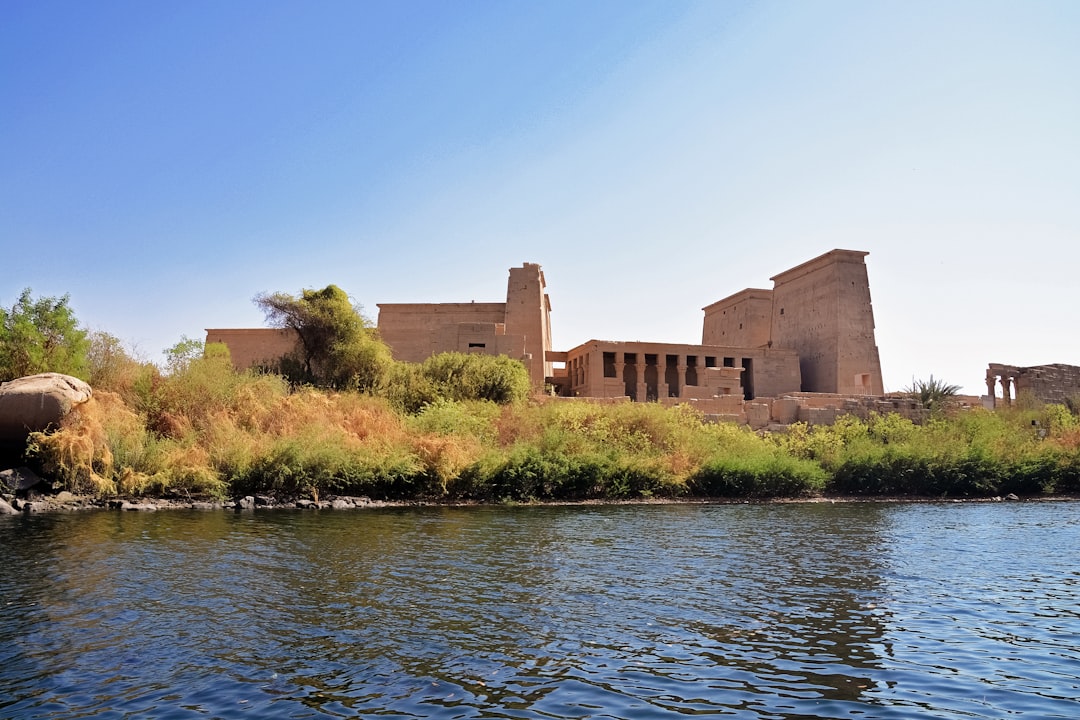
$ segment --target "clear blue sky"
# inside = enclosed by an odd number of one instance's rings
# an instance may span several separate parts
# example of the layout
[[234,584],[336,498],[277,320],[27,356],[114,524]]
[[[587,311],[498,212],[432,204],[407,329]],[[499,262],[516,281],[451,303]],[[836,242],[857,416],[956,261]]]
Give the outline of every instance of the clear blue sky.
[[379,302],[502,301],[508,268],[529,260],[544,266],[552,299],[555,346],[565,350],[590,338],[699,343],[703,306],[835,247],[866,250],[887,391],[932,374],[979,394],[986,363],[1080,363],[1080,2],[749,2],[273,1],[4,1],[0,8],[0,303],[10,306],[24,286],[43,296],[69,293],[78,317],[88,328],[109,331],[151,361],[183,335],[201,338],[206,327],[258,327],[264,319],[251,300],[259,292],[340,285],[374,317]]

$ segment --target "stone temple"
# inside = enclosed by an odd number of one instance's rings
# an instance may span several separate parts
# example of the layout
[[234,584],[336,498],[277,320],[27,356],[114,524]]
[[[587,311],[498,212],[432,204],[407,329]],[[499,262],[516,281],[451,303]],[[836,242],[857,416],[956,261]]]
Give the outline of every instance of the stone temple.
[[[541,266],[530,263],[510,269],[505,302],[379,304],[378,330],[397,360],[419,362],[436,353],[449,351],[504,355],[523,361],[536,389],[560,396],[669,404],[692,403],[708,414],[733,417],[757,425],[801,419],[828,421],[829,417],[814,417],[815,410],[894,409],[873,407],[884,393],[866,265],[867,252],[836,249],[773,276],[771,289],[747,288],[705,307],[700,344],[684,344],[590,340],[569,350],[557,351],[551,345],[551,304]],[[238,368],[270,363],[293,349],[295,340],[288,331],[273,329],[208,329],[206,341],[226,343]]]

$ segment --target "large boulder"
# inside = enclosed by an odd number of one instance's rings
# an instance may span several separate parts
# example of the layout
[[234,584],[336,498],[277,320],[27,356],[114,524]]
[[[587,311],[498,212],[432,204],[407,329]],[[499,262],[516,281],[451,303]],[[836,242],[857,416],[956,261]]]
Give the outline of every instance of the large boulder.
[[28,468],[24,467],[6,469],[0,472],[0,492],[15,493],[20,493],[33,487],[42,482],[42,478]]
[[13,444],[25,443],[30,432],[42,431],[55,426],[76,406],[89,400],[92,394],[91,387],[85,382],[74,377],[57,373],[45,373],[24,377],[0,384],[0,443]]

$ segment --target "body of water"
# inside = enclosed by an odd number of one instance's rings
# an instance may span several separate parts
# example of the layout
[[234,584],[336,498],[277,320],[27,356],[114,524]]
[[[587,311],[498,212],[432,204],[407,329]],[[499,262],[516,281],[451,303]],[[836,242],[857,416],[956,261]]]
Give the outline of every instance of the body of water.
[[360,511],[172,512],[0,517],[0,718],[643,718],[709,715],[736,718],[1080,718],[1080,503],[1056,503],[685,505],[398,509]]

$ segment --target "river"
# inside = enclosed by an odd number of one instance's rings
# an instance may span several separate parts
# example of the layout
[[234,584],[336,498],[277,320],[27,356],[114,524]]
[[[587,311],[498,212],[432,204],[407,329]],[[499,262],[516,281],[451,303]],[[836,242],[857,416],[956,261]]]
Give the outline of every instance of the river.
[[139,512],[0,517],[0,718],[653,718],[698,715],[777,720],[800,718],[1080,718],[1080,502],[937,504],[839,503],[382,509],[357,511]]

